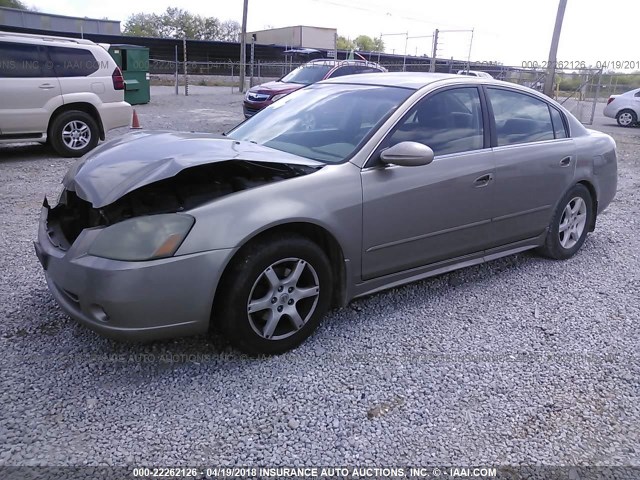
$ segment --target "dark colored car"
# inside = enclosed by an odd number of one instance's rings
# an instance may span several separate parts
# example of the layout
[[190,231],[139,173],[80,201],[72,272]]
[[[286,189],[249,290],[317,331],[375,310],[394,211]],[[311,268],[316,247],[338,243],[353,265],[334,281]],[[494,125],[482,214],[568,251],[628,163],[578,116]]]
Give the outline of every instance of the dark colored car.
[[278,80],[252,87],[246,94],[243,105],[244,118],[249,118],[259,111],[286,95],[308,85],[326,79],[355,74],[384,72],[388,71],[376,63],[362,60],[346,60],[318,59],[309,62],[297,68]]

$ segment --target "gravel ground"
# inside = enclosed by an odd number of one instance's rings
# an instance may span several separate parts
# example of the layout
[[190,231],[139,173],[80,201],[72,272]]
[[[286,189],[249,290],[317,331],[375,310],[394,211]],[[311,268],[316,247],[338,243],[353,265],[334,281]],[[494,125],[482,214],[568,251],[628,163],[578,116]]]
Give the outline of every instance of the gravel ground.
[[[567,262],[555,262],[524,253],[353,301],[349,307],[331,312],[315,335],[297,350],[277,357],[250,360],[229,348],[222,339],[200,337],[142,345],[122,344],[107,340],[76,324],[60,311],[49,293],[33,248],[42,194],[54,191],[71,161],[55,157],[44,146],[0,146],[0,246],[5,253],[0,258],[0,369],[0,465],[417,465],[640,465],[640,362],[638,357],[640,305],[640,129],[621,129],[599,116],[597,127],[614,135],[619,147],[619,191],[579,254]],[[191,97],[174,97],[172,87],[153,87],[153,104],[136,107],[143,127],[221,132],[241,119],[241,96],[226,87],[191,87]]]

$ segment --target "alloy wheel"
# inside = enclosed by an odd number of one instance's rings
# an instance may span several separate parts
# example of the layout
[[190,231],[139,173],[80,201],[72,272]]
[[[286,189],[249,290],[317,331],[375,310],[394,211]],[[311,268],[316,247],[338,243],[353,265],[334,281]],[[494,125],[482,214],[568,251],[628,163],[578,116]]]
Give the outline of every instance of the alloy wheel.
[[72,120],[65,125],[62,130],[62,140],[66,147],[72,150],[81,150],[89,144],[91,140],[91,129],[85,122],[78,120]]
[[560,244],[565,249],[571,249],[580,239],[585,229],[587,216],[587,207],[585,201],[580,197],[573,197],[565,207],[561,217],[558,232]]
[[247,304],[247,313],[252,329],[263,338],[270,340],[280,340],[295,334],[309,321],[316,309],[320,293],[319,280],[316,271],[310,263],[298,258],[286,258],[273,263],[260,274],[252,287]]

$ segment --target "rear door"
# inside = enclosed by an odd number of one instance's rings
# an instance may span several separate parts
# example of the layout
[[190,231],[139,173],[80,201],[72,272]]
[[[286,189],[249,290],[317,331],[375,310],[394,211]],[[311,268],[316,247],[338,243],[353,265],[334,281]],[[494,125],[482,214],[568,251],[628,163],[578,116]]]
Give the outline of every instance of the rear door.
[[4,137],[22,134],[40,134],[46,132],[51,113],[62,104],[60,84],[44,54],[44,47],[34,44],[0,41],[0,134]]
[[493,221],[494,246],[516,242],[542,234],[549,224],[557,203],[572,184],[576,165],[576,151],[573,139],[568,138],[566,120],[561,112],[552,105],[535,96],[508,88],[488,87],[486,91],[495,121],[495,129],[492,142],[496,165],[495,191],[496,199]]

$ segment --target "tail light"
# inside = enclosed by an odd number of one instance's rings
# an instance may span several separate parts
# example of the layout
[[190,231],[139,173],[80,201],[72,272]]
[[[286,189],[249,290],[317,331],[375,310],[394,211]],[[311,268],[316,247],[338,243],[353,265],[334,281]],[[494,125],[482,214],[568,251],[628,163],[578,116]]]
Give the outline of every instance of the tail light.
[[607,100],[607,105],[609,105],[614,99],[614,97],[609,97],[608,102]]
[[121,71],[119,67],[116,67],[112,75],[113,86],[115,90],[124,90],[125,86],[124,79]]

